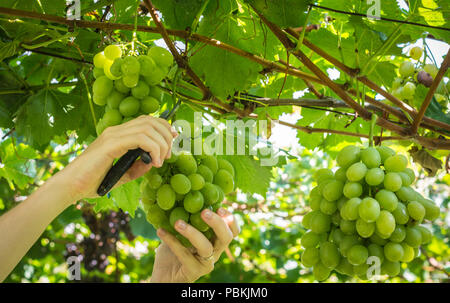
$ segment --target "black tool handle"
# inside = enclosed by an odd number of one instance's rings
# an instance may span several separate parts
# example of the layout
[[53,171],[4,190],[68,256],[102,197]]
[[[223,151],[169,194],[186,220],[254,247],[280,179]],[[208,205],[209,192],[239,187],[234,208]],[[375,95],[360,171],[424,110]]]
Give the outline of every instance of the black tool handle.
[[133,164],[140,155],[143,161],[148,164],[152,161],[151,156],[146,152],[139,148],[139,149],[130,150],[117,161],[114,165],[108,172],[99,187],[96,193],[100,196],[103,196],[109,192],[112,188],[120,179]]

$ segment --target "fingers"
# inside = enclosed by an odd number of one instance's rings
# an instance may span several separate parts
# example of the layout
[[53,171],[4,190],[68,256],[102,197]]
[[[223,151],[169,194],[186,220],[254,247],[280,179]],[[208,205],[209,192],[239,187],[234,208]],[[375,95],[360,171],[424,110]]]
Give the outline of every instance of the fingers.
[[208,209],[205,209],[201,215],[203,219],[213,230],[216,235],[217,239],[214,245],[214,249],[216,261],[220,256],[221,254],[230,243],[234,237],[233,233],[228,225],[222,217],[214,213]]
[[232,213],[228,211],[223,208],[219,208],[217,212],[219,216],[221,216],[225,221],[228,225],[232,232],[233,236],[233,238],[237,236],[240,232],[240,229],[238,223]]
[[213,247],[210,241],[199,231],[193,227],[182,220],[178,220],[175,224],[175,229],[186,238],[187,238],[196,249],[199,256],[206,258],[211,256],[213,253]]
[[172,252],[177,258],[180,263],[189,268],[194,268],[199,266],[199,262],[192,254],[189,249],[185,247],[177,240],[175,236],[160,228],[157,230],[157,234],[162,241],[169,247]]
[[145,164],[144,162],[140,161],[135,161],[131,167],[130,168],[119,181],[116,186],[120,186],[120,185],[128,182],[138,178],[145,174],[146,173],[151,169],[152,165],[150,164]]

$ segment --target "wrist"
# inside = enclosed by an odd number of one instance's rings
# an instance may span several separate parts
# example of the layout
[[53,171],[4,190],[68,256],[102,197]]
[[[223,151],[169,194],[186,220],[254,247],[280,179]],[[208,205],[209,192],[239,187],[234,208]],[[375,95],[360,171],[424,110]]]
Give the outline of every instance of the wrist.
[[62,170],[46,181],[42,189],[48,188],[50,191],[52,196],[56,197],[61,206],[65,208],[73,204],[79,200],[73,186],[71,186],[70,180],[63,170]]

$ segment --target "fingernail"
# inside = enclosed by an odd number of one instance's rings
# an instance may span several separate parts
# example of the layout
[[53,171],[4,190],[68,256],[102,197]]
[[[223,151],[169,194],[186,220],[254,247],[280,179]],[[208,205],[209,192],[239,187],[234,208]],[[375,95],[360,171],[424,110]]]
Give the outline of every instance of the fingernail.
[[185,230],[187,226],[187,224],[182,220],[178,220],[176,223],[176,225],[177,229],[181,230]]
[[203,215],[205,218],[206,219],[211,219],[212,217],[212,212],[209,210],[205,210],[203,213]]
[[165,236],[166,235],[166,231],[164,229],[160,228],[158,231],[158,235],[161,237]]
[[220,207],[217,211],[217,213],[221,216],[225,216],[227,213],[225,209],[221,208]]

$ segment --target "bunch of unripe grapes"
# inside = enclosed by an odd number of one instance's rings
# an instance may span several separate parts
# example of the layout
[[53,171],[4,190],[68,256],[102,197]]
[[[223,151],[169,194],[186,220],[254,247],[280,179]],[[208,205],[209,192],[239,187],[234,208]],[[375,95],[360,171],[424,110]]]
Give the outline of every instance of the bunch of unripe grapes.
[[[399,73],[400,77],[397,77],[392,84],[391,89],[393,95],[402,100],[409,102],[410,104],[414,97],[417,85],[421,84],[427,87],[430,87],[439,70],[434,64],[422,64],[419,60],[421,59],[423,52],[422,48],[418,47],[413,47],[410,51],[409,55],[414,60],[418,61],[417,67],[413,61],[403,61],[399,67]],[[436,91],[435,98],[439,102],[446,108],[448,101],[448,95],[450,91],[450,81],[447,81],[447,85],[444,81],[441,81]]]
[[123,53],[121,47],[116,45],[109,45],[101,52],[94,56],[94,68],[93,72],[95,80],[93,87],[93,99],[94,103],[100,106],[105,106],[105,111],[103,116],[97,123],[97,133],[99,134],[105,129],[110,126],[121,124],[133,119],[138,116],[154,113],[159,109],[162,96],[162,91],[157,85],[166,77],[173,62],[173,57],[170,52],[163,48],[155,46],[150,48],[147,55],[134,56],[130,55],[122,57]]
[[368,279],[368,268],[372,266],[370,256],[377,257],[381,268],[381,274],[393,277],[399,275],[402,262],[409,263],[420,254],[419,247],[430,242],[433,234],[420,223],[438,218],[440,210],[432,201],[423,197],[411,187],[416,177],[412,169],[407,168],[408,162],[406,157],[385,146],[372,147],[361,149],[356,146],[347,146],[340,151],[336,159],[340,168],[333,173],[330,169],[319,169],[315,174],[315,179],[318,185],[310,191],[309,204],[312,210],[305,215],[302,222],[305,228],[310,229],[301,237],[301,245],[305,248],[300,261],[307,267],[313,267],[314,277],[320,281],[327,279],[333,270],[345,275]]
[[210,240],[215,234],[200,216],[205,207],[215,212],[219,209],[226,195],[233,191],[235,186],[234,182],[235,172],[234,168],[229,161],[210,155],[193,156],[189,153],[182,153],[178,155],[172,154],[170,159],[166,160],[161,168],[152,168],[144,177],[141,187],[141,200],[143,208],[147,215],[147,219],[156,229],[163,228],[177,237],[184,246],[190,247],[191,243],[174,229],[174,224],[180,219],[190,224],[205,235]]

